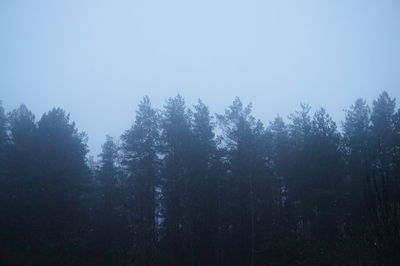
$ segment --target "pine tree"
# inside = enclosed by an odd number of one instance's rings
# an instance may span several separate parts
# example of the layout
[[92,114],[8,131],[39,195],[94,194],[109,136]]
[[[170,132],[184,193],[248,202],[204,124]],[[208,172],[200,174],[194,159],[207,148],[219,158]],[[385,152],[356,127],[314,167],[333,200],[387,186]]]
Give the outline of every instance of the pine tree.
[[312,193],[314,200],[310,207],[314,206],[313,214],[316,219],[316,224],[312,224],[312,230],[317,237],[318,241],[322,241],[320,245],[322,249],[335,250],[337,243],[337,239],[340,227],[343,220],[344,196],[344,186],[343,173],[344,167],[342,154],[340,144],[341,139],[337,129],[336,124],[323,108],[315,112],[312,123],[311,136],[312,134],[311,152],[314,158],[310,166],[313,170]]
[[35,214],[38,218],[38,231],[41,235],[39,237],[45,240],[45,244],[41,247],[46,250],[50,254],[43,263],[57,264],[68,259],[72,262],[77,259],[77,249],[82,242],[83,235],[81,233],[82,228],[84,228],[86,222],[85,211],[81,202],[86,197],[89,178],[89,171],[86,162],[86,155],[88,151],[86,141],[86,134],[78,132],[74,123],[69,121],[69,117],[63,109],[55,108],[43,115],[38,123],[37,134],[37,140],[38,148],[35,155],[38,161],[37,184],[40,184],[39,205]]
[[95,232],[94,245],[98,247],[93,259],[95,260],[97,265],[101,265],[122,264],[124,260],[121,256],[124,247],[127,243],[124,236],[125,230],[125,225],[122,218],[123,214],[120,210],[122,203],[122,190],[120,186],[120,180],[121,172],[117,165],[118,155],[118,147],[113,138],[107,135],[104,143],[102,146],[102,151],[100,155],[99,165],[95,174],[96,180],[96,193],[97,197],[96,208],[96,215],[94,218]]
[[123,155],[124,159],[123,163],[128,173],[129,182],[132,196],[131,204],[135,238],[135,247],[137,258],[134,263],[142,265],[147,265],[154,264],[157,246],[159,215],[159,189],[160,185],[159,178],[159,170],[160,166],[159,157],[159,116],[156,110],[152,108],[149,97],[144,97],[139,106],[134,125],[122,135],[123,145]]
[[372,164],[370,146],[371,139],[370,124],[370,109],[364,100],[358,98],[346,113],[345,120],[343,124],[343,145],[345,156],[347,172],[349,176],[347,181],[348,185],[347,192],[347,219],[348,228],[345,230],[357,245],[352,245],[349,249],[356,252],[362,252],[355,249],[363,245],[363,240],[366,236],[367,227],[365,222],[367,218],[365,195],[367,177],[371,171]]
[[115,197],[116,189],[118,178],[118,171],[116,163],[117,158],[118,154],[118,148],[113,139],[113,138],[108,135],[107,134],[105,143],[102,146],[102,153],[99,155],[100,159],[98,173],[97,173],[99,185],[99,189],[101,192],[101,200],[103,204],[106,211],[112,211],[113,205],[113,201]]
[[225,114],[217,117],[224,133],[227,156],[229,163],[229,169],[228,176],[230,180],[229,185],[229,204],[227,207],[230,214],[230,227],[234,229],[230,233],[232,247],[229,254],[233,259],[238,261],[242,264],[255,264],[258,259],[255,254],[263,254],[260,250],[265,251],[264,241],[269,235],[273,219],[273,205],[274,195],[272,185],[272,173],[267,164],[267,144],[265,132],[262,123],[256,120],[251,114],[251,104],[244,107],[239,98],[236,98],[231,106],[225,110]]
[[191,129],[191,116],[186,108],[184,100],[179,94],[177,97],[168,99],[166,103],[161,123],[162,131],[161,137],[163,149],[162,190],[163,199],[162,204],[163,223],[162,224],[164,243],[164,249],[167,263],[171,264],[175,263],[190,264],[190,248],[188,244],[190,242],[187,237],[189,230],[187,213],[188,193],[188,187],[190,175],[191,149],[192,136]]
[[36,213],[38,199],[37,197],[41,187],[37,185],[36,170],[36,153],[37,149],[36,136],[36,127],[34,115],[23,104],[17,109],[8,114],[8,128],[10,135],[10,141],[9,146],[6,150],[6,156],[5,161],[8,174],[6,175],[3,183],[5,195],[5,211],[4,218],[6,218],[5,225],[2,227],[7,244],[5,254],[9,254],[11,261],[15,261],[18,263],[24,263],[24,257],[32,257],[30,248],[34,243],[35,236],[34,224],[37,219]]
[[[2,213],[0,219],[0,234],[2,238],[0,241],[0,254],[7,254],[7,252],[11,252],[13,247],[9,248],[15,243],[13,240],[13,234],[9,231],[12,226],[14,222],[11,216],[13,207],[12,200],[12,194],[10,193],[12,188],[12,179],[9,174],[9,160],[7,160],[9,148],[9,140],[7,132],[8,127],[8,123],[4,108],[3,108],[1,100],[0,103],[0,200],[2,208]],[[5,256],[4,260],[7,262],[7,257]]]
[[3,203],[5,200],[5,196],[7,192],[5,188],[6,188],[7,174],[8,176],[7,164],[6,160],[8,145],[9,147],[9,140],[7,130],[7,119],[1,100],[0,103],[0,185],[0,198]]
[[395,247],[400,245],[400,178],[398,170],[398,165],[399,159],[396,155],[400,145],[396,140],[398,140],[398,135],[396,135],[396,128],[395,99],[391,99],[387,93],[383,92],[373,103],[371,118],[371,124],[373,167],[374,168],[368,176],[367,201],[372,224],[375,231],[375,242],[377,246],[378,259],[388,264],[396,264],[400,263],[400,257]]
[[191,143],[190,154],[191,159],[190,166],[190,177],[188,181],[187,196],[187,213],[190,255],[192,265],[198,263],[203,265],[216,263],[216,257],[217,241],[216,236],[218,233],[218,221],[216,216],[218,211],[218,188],[217,186],[219,177],[214,175],[213,170],[217,163],[216,152],[216,144],[213,131],[214,125],[207,106],[200,100],[194,107],[192,133],[193,139]]
[[6,150],[9,143],[7,131],[7,119],[1,100],[0,102],[0,180],[4,180],[3,179],[7,171],[6,170],[6,161],[5,163],[6,157]]
[[[338,232],[342,221],[343,195],[343,164],[340,146],[340,135],[337,131],[336,125],[323,108],[317,110],[312,118],[309,114],[311,107],[302,103],[301,110],[290,116],[291,122],[289,126],[290,154],[287,159],[284,180],[287,191],[286,205],[289,212],[290,227],[300,242],[296,248],[300,252],[308,255],[300,256],[304,263],[327,263],[326,259],[335,255],[329,253],[336,249]],[[320,256],[322,251],[326,256]]]

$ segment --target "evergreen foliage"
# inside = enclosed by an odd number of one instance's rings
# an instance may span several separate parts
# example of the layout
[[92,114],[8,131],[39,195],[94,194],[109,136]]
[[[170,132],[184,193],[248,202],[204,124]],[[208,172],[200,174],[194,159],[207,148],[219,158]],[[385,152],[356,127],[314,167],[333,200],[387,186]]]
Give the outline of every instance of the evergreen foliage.
[[0,258],[3,265],[400,265],[400,109],[396,109],[395,100],[384,91],[370,106],[360,98],[345,112],[345,119],[339,128],[323,107],[312,112],[311,106],[304,104],[286,120],[278,116],[266,126],[252,115],[252,106],[243,104],[237,97],[223,114],[211,115],[207,106],[201,100],[192,108],[187,107],[181,95],[168,99],[162,111],[153,108],[148,97],[144,97],[138,107],[134,124],[117,140],[107,136],[97,161],[88,156],[87,136],[79,131],[64,110],[55,108],[44,114],[39,120],[23,105],[7,114],[0,103],[0,197],[1,203],[0,230]]

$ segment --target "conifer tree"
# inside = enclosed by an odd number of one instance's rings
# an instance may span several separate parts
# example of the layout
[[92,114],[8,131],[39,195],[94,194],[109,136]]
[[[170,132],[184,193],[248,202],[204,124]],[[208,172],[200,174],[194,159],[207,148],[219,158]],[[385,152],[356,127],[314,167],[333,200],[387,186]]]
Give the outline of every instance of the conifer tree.
[[353,237],[355,242],[361,241],[365,237],[367,213],[366,211],[367,207],[365,200],[365,192],[367,188],[367,178],[372,169],[372,163],[370,145],[371,141],[370,120],[370,109],[364,100],[358,98],[346,113],[345,120],[343,124],[343,145],[347,172],[349,176],[348,182],[347,195],[347,220],[348,226],[347,231],[352,239]]
[[190,166],[190,176],[188,181],[187,196],[187,213],[190,254],[192,264],[200,263],[205,264],[215,263],[217,245],[215,236],[218,230],[218,222],[216,218],[218,204],[217,193],[217,176],[213,173],[213,169],[216,165],[216,145],[213,132],[214,126],[212,119],[207,106],[200,100],[194,107],[192,127],[192,135],[193,139],[191,143],[190,154],[191,159]]
[[399,163],[398,152],[399,146],[396,126],[395,99],[390,98],[387,92],[383,92],[373,103],[371,115],[371,124],[373,168],[368,176],[367,203],[371,220],[375,233],[375,241],[379,260],[388,264],[396,264],[400,263],[400,257],[395,247],[400,245],[400,179],[398,161]]
[[18,263],[24,263],[24,258],[33,256],[29,247],[35,244],[36,233],[34,229],[34,225],[37,219],[36,213],[39,193],[41,188],[37,183],[36,155],[37,147],[36,138],[37,130],[34,115],[29,111],[25,105],[22,105],[8,114],[8,129],[10,136],[10,140],[9,147],[5,150],[6,154],[5,161],[8,174],[4,178],[5,215],[4,213],[5,222],[4,231],[5,239],[7,239],[6,254],[10,254],[11,260],[13,259]]
[[126,255],[122,251],[127,242],[124,235],[126,232],[126,224],[124,224],[123,214],[120,210],[122,206],[122,189],[120,183],[121,172],[118,166],[118,147],[113,138],[108,135],[102,147],[102,151],[100,155],[99,165],[96,174],[95,186],[97,198],[96,205],[96,214],[94,218],[94,224],[96,229],[94,241],[94,246],[99,247],[96,250],[97,255],[93,255],[97,265],[103,265],[120,264],[126,261],[120,255]]
[[244,107],[239,98],[236,98],[231,106],[225,110],[225,114],[218,117],[219,122],[223,129],[227,151],[227,159],[229,162],[229,169],[228,176],[230,180],[230,206],[228,206],[230,214],[230,221],[232,228],[240,228],[240,230],[234,230],[230,232],[232,239],[232,247],[230,256],[237,259],[242,264],[255,264],[259,258],[255,254],[265,255],[260,250],[265,251],[265,242],[262,241],[270,234],[270,230],[273,222],[273,203],[275,196],[273,192],[273,177],[267,163],[268,155],[266,136],[262,123],[256,120],[251,114],[251,104]]
[[193,139],[191,129],[191,116],[186,107],[183,97],[179,95],[174,98],[169,98],[165,104],[161,123],[162,131],[161,136],[163,152],[162,187],[163,198],[162,205],[163,222],[162,224],[165,252],[167,263],[174,263],[174,260],[178,259],[178,263],[186,264],[190,263],[190,249],[188,236],[189,234],[189,224],[187,215],[188,191],[188,186],[190,177],[191,147],[191,143]]
[[123,162],[128,174],[128,181],[132,202],[127,206],[131,206],[134,228],[134,235],[136,255],[137,259],[133,262],[142,265],[146,265],[155,264],[158,235],[159,211],[159,189],[160,185],[159,178],[159,170],[160,166],[159,157],[159,116],[156,110],[152,108],[149,97],[145,96],[142,100],[136,113],[136,119],[134,125],[122,135],[123,145]]
[[86,155],[88,151],[85,134],[78,132],[74,122],[70,122],[69,115],[63,110],[59,108],[54,108],[42,116],[38,123],[37,130],[37,141],[38,147],[35,155],[38,160],[37,166],[38,170],[37,175],[37,182],[40,186],[40,192],[37,196],[39,200],[39,205],[35,213],[38,218],[38,230],[41,234],[40,238],[46,239],[43,248],[47,249],[50,254],[43,263],[50,264],[57,264],[67,259],[73,262],[78,259],[77,249],[82,242],[81,228],[84,228],[86,221],[85,212],[82,203],[86,196],[89,182],[89,171],[86,162]]

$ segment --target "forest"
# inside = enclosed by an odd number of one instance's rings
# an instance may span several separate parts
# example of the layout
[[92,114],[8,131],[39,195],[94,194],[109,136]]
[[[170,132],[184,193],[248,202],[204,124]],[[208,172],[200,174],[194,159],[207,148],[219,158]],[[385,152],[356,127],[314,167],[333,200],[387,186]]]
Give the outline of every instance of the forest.
[[212,114],[207,105],[200,101],[191,108],[180,95],[167,99],[162,110],[152,107],[149,97],[144,97],[131,119],[135,121],[118,139],[106,136],[99,158],[89,157],[88,136],[79,130],[65,109],[55,108],[45,113],[38,120],[25,105],[7,112],[0,103],[0,260],[2,265],[283,265],[400,265],[400,109],[396,109],[396,101],[383,91],[371,104],[360,98],[345,110],[344,120],[337,125],[323,107],[314,111],[305,103],[287,118],[277,117],[266,125],[252,115],[252,105],[242,103],[238,97],[222,114]]

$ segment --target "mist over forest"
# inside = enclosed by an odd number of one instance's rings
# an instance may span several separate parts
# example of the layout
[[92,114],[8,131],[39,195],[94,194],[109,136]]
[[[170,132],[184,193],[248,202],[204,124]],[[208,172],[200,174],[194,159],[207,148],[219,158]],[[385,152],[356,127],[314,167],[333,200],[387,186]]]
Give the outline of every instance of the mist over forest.
[[0,258],[2,265],[400,265],[400,110],[388,92],[382,92],[371,104],[360,98],[345,110],[345,120],[336,123],[323,107],[312,112],[309,105],[303,104],[286,119],[279,116],[265,124],[252,115],[252,106],[237,98],[220,114],[214,114],[200,99],[195,106],[187,106],[181,95],[166,99],[163,109],[153,108],[149,97],[145,96],[132,116],[133,124],[117,138],[106,136],[99,157],[90,156],[87,141],[90,137],[80,130],[66,110],[54,107],[37,119],[25,104],[14,110],[5,110],[0,104]]
[[400,266],[400,39],[400,0],[283,0],[196,0],[0,0],[0,266],[317,266]]

